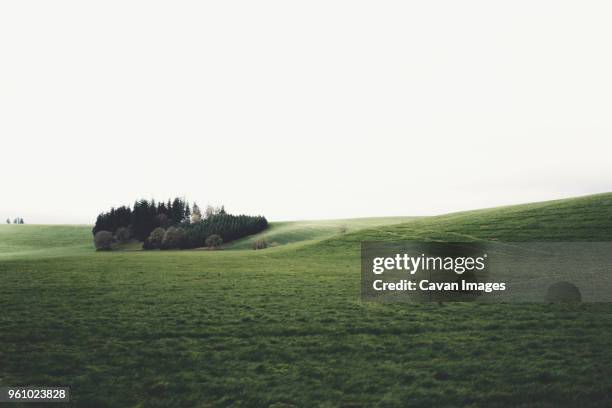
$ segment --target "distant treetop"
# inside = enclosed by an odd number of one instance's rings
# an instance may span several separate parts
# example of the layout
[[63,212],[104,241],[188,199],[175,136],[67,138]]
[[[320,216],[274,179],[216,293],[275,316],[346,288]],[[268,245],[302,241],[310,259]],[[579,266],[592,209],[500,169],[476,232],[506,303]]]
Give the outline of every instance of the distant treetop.
[[[23,218],[18,217],[13,219],[13,224],[25,224]],[[11,224],[11,222],[10,218],[7,218],[6,221],[7,224]]]

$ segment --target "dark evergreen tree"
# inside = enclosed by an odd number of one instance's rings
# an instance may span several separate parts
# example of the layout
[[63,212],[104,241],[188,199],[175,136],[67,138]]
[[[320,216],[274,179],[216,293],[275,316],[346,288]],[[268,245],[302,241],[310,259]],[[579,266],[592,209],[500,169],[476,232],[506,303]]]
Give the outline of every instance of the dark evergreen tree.
[[183,248],[194,248],[206,246],[206,239],[213,234],[218,235],[223,239],[223,242],[227,242],[260,232],[267,228],[268,223],[265,217],[257,216],[257,217],[242,215],[237,216],[228,214],[216,214],[197,223],[193,223],[185,226],[185,236],[183,242]]
[[179,199],[178,197],[173,200],[172,204],[171,213],[171,218],[173,222],[173,224],[180,224],[178,223],[184,222],[183,221],[185,217],[185,205],[184,201],[180,198]]
[[152,230],[158,226],[156,220],[156,210],[148,200],[140,200],[135,202],[131,219],[132,225],[132,230],[135,238],[143,242],[148,237]]
[[184,222],[189,223],[191,222],[191,212],[190,207],[188,202],[185,202],[185,213]]

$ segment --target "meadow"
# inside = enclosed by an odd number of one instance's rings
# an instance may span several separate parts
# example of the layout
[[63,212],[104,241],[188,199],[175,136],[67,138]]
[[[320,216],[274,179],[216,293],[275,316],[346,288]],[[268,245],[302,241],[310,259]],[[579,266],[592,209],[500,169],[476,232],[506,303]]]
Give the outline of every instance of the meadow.
[[381,304],[360,301],[360,241],[434,240],[455,241],[482,239],[504,242],[555,241],[612,241],[612,193],[586,197],[429,217],[275,223],[264,235],[277,246],[257,251],[249,250],[251,237],[229,244],[220,251],[93,251],[90,226],[2,225],[0,233],[0,385],[70,385],[74,406],[93,407],[402,407],[406,406],[539,407],[612,406],[612,304],[497,304],[463,303]]

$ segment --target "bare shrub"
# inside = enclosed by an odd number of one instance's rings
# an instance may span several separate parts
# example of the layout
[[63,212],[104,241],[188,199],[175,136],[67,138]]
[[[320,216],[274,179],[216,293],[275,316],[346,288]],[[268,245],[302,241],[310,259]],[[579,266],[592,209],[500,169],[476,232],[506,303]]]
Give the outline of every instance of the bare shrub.
[[217,234],[213,234],[209,236],[208,236],[205,241],[206,246],[212,248],[216,249],[216,248],[220,247],[223,242],[222,238],[218,235]]
[[101,251],[106,250],[110,250],[113,240],[113,235],[111,232],[102,230],[97,232],[94,237],[94,243],[96,250]]
[[175,227],[171,227],[166,230],[163,238],[161,248],[164,249],[177,249],[182,247],[183,241],[185,237],[185,231],[181,228]]
[[153,230],[144,242],[143,249],[161,249],[163,239],[165,234],[165,230],[159,226]]
[[258,250],[267,248],[269,245],[266,239],[265,238],[261,238],[253,241],[252,246],[253,250]]

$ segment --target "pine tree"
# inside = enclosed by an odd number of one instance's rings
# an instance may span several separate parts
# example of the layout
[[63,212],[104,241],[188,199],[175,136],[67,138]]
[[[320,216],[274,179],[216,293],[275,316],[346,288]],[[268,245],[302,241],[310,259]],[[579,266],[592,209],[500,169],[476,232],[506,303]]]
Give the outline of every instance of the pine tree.
[[186,202],[185,205],[184,216],[184,220],[186,223],[190,223],[191,221],[191,212],[190,207],[188,202]]
[[186,217],[185,210],[186,210],[185,205],[185,201],[182,199],[177,197],[173,200],[172,205],[172,219],[174,224],[178,224],[184,221]]
[[9,218],[7,218],[6,221],[7,224],[10,224],[11,222]]

